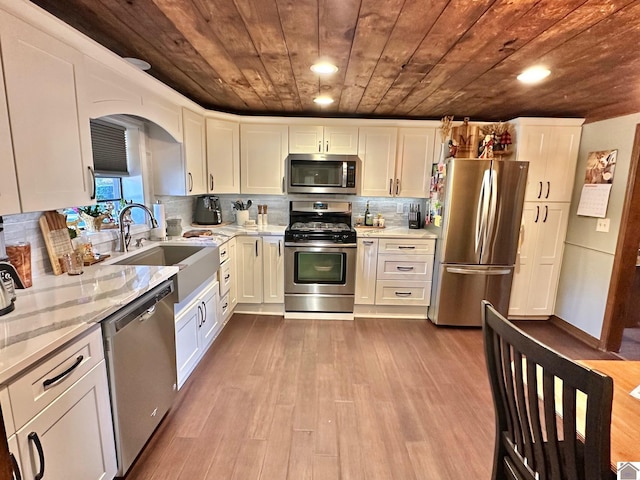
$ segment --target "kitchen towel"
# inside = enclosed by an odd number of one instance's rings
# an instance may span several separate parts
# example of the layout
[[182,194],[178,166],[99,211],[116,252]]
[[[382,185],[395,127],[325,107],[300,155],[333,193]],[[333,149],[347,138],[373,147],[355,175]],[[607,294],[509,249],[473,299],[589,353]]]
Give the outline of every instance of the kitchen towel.
[[165,205],[156,202],[153,206],[153,214],[157,222],[158,227],[151,230],[150,235],[151,239],[156,240],[162,240],[166,239],[166,218]]

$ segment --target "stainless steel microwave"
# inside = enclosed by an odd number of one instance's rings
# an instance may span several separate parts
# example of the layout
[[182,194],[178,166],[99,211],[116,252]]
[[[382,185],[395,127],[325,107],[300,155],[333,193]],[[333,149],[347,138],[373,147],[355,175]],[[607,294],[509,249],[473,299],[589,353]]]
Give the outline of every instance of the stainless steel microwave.
[[290,154],[287,158],[287,193],[349,194],[357,194],[359,164],[359,158],[353,155],[305,154]]

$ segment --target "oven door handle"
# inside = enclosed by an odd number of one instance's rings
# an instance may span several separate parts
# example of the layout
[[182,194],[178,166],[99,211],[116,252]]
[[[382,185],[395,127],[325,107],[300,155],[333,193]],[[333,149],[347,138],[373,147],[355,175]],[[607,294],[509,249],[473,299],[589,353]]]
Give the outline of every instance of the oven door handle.
[[285,247],[312,247],[335,248],[357,248],[357,243],[344,243],[322,242],[285,242]]

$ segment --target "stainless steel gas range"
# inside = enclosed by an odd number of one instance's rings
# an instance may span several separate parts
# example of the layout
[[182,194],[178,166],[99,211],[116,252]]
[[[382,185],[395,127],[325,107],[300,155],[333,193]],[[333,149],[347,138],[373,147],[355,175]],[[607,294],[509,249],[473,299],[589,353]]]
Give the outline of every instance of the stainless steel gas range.
[[351,225],[351,202],[317,201],[290,201],[290,222],[285,232],[285,312],[342,313],[353,313],[355,285],[356,253],[357,246],[355,229]]

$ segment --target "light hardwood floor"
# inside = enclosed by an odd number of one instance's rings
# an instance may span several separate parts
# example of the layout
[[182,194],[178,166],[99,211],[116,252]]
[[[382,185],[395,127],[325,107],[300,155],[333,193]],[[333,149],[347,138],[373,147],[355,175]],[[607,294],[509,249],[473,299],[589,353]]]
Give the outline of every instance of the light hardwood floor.
[[493,449],[493,413],[491,396],[486,375],[480,329],[437,328],[428,321],[392,320],[320,321],[284,320],[280,317],[235,315],[179,394],[178,400],[126,478],[130,480],[190,479],[231,480],[347,480],[355,479],[406,480],[489,479]]

